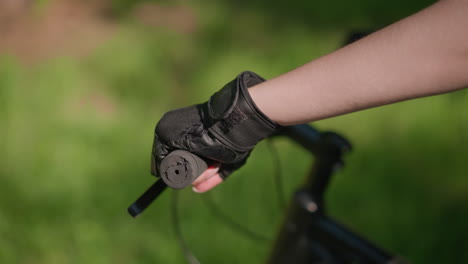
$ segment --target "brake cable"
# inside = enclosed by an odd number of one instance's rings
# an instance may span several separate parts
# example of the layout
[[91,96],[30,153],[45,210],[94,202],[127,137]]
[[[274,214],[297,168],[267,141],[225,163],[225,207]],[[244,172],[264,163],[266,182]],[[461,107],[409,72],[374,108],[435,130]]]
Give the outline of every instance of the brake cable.
[[[211,211],[213,215],[232,230],[247,237],[252,240],[255,240],[260,242],[271,241],[271,239],[250,229],[245,226],[240,224],[225,214],[215,202],[211,194],[206,192],[202,197],[204,202]],[[188,246],[182,232],[179,219],[178,208],[178,192],[173,192],[172,198],[171,211],[172,221],[175,234],[180,248],[189,264],[200,264],[199,260],[196,257]],[[276,185],[277,198],[278,206],[281,211],[284,208],[285,204],[284,188],[282,178],[281,164],[277,148],[273,143],[273,139],[269,138],[267,141],[272,159],[274,171],[274,185]]]

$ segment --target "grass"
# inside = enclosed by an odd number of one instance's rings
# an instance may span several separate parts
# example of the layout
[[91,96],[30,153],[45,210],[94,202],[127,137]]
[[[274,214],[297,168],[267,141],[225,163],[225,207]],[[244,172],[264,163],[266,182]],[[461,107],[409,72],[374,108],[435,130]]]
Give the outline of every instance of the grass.
[[[126,207],[154,180],[149,174],[149,156],[154,125],[165,111],[190,104],[202,102],[242,70],[252,70],[270,78],[333,50],[339,46],[349,28],[339,23],[322,28],[299,23],[276,27],[268,13],[236,7],[236,13],[226,1],[204,7],[189,2],[199,16],[200,29],[192,35],[144,26],[128,18],[124,19],[113,38],[84,58],[66,57],[54,58],[26,67],[13,56],[0,56],[0,180],[0,263],[184,263],[173,233],[169,216],[170,190],[166,192],[148,211],[134,221],[126,213]],[[334,179],[327,197],[331,215],[386,247],[416,263],[459,263],[468,258],[464,243],[468,230],[465,223],[468,218],[468,181],[466,171],[468,114],[466,90],[455,93],[392,105],[317,122],[315,127],[339,132],[351,140],[356,148],[346,159],[347,165]],[[212,193],[215,199],[234,218],[270,237],[274,236],[283,215],[275,203],[270,154],[266,145],[261,142],[245,167]],[[272,243],[255,243],[230,230],[212,216],[197,194],[186,190],[181,192],[181,223],[189,244],[202,263],[261,263],[268,254]],[[310,166],[311,156],[285,139],[275,142],[280,151],[286,188],[289,195],[301,181]],[[391,21],[372,21],[375,15],[363,16],[349,24],[376,27]],[[395,19],[416,7],[412,6],[399,12],[393,10],[387,17]],[[244,32],[247,26],[259,29],[254,32]]]

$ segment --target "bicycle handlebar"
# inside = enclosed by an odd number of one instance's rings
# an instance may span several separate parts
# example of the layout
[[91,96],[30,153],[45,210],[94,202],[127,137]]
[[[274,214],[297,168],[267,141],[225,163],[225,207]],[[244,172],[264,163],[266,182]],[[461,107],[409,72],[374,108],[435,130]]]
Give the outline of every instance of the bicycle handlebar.
[[[166,185],[174,189],[182,189],[193,183],[200,175],[204,171],[209,167],[206,161],[195,154],[184,150],[175,150],[165,157],[160,164],[159,173],[160,176]],[[312,127],[308,125],[295,125],[297,126],[284,127],[280,133],[289,137],[301,145],[314,154],[316,154],[318,147],[318,143],[320,139],[320,133]]]
[[[164,189],[168,186],[174,189],[181,189],[186,187],[193,183],[200,174],[208,168],[207,160],[187,151],[181,150],[175,150],[163,159],[160,165],[159,174],[162,180],[159,180],[155,183],[127,209],[134,218],[138,215],[155,199],[161,194]],[[349,143],[338,135],[331,133],[322,133],[305,123],[304,125],[298,125],[285,127],[277,134],[286,136],[305,148],[318,158],[327,158],[331,156],[340,155],[341,152],[347,152],[350,148]],[[319,186],[319,189],[324,189],[328,180],[322,180],[320,177],[309,184],[311,186]]]
[[[160,176],[166,185],[174,189],[182,189],[193,183],[200,175],[204,171],[209,167],[206,161],[195,154],[184,150],[174,150],[162,160],[159,170]],[[279,135],[284,135],[290,138],[316,156],[320,156],[322,148],[320,144],[322,144],[321,139],[323,135],[314,128],[308,125],[297,125],[285,127],[279,132]],[[332,140],[341,142],[336,142],[327,146],[327,150],[339,148],[341,150],[348,150],[350,147],[349,143],[335,134]],[[330,145],[334,146],[330,149]]]

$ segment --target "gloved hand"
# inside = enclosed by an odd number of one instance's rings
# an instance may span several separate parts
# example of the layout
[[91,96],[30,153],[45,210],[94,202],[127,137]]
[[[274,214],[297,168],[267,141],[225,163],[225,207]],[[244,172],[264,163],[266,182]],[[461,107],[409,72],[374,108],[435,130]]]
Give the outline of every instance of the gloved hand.
[[169,153],[177,149],[186,150],[203,157],[220,163],[219,176],[223,179],[244,164],[251,151],[258,142],[274,133],[279,126],[260,111],[255,104],[249,94],[247,89],[266,80],[252,72],[243,72],[211,97],[208,102],[167,112],[161,119],[156,127],[152,153],[151,170],[153,175],[158,176],[158,169],[161,162]]

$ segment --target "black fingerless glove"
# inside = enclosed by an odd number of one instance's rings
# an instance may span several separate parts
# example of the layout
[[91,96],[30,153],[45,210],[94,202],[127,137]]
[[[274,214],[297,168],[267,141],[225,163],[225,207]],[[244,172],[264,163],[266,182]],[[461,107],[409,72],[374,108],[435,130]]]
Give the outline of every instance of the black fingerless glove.
[[220,162],[222,164],[219,172],[223,180],[231,173],[244,164],[251,151],[258,142],[274,133],[279,126],[260,111],[255,104],[247,89],[266,80],[252,72],[243,72],[211,97],[206,103],[170,111],[163,116],[156,127],[152,154],[151,171],[153,175],[158,176],[158,169],[162,159],[172,151],[178,149],[186,150],[205,158]]

